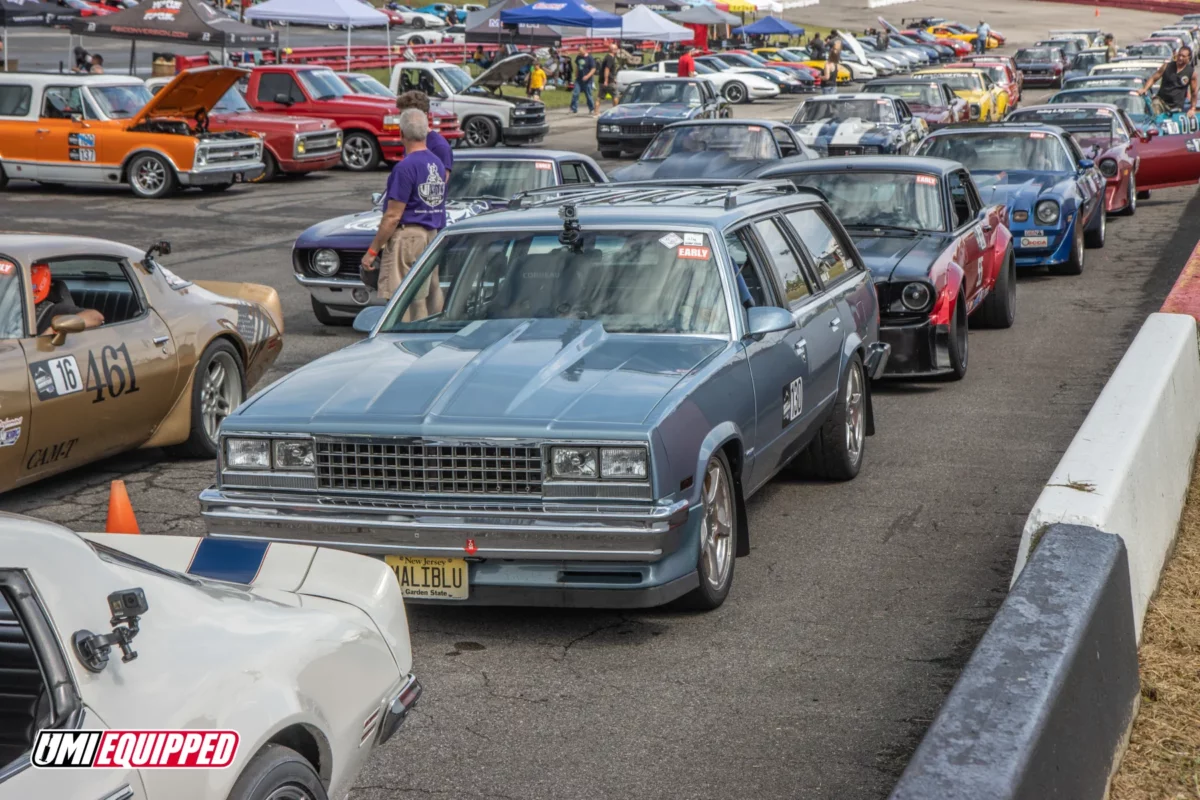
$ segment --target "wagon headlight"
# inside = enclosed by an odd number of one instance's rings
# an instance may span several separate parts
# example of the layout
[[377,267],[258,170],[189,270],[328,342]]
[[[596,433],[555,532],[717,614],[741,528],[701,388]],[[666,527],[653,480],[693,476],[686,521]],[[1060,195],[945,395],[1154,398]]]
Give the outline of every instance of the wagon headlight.
[[645,448],[635,447],[626,448],[601,448],[601,476],[606,479],[645,480],[648,472],[646,452]]
[[1035,210],[1035,217],[1038,222],[1045,225],[1052,225],[1058,222],[1060,214],[1059,206],[1057,202],[1052,200],[1044,200],[1037,203]]
[[274,460],[274,468],[279,470],[296,471],[312,470],[314,465],[313,441],[306,439],[284,439],[272,441]]
[[1098,166],[1101,173],[1108,178],[1115,177],[1118,172],[1118,167],[1117,163],[1114,159],[1107,158],[1101,159]]
[[336,251],[329,249],[319,249],[314,255],[311,263],[314,272],[324,277],[329,277],[335,275],[340,266],[340,259]]
[[595,479],[599,476],[598,453],[597,448],[584,448],[556,447],[551,450],[552,473],[554,478],[573,479]]
[[270,441],[266,439],[260,439],[226,438],[225,443],[225,465],[230,468],[252,470],[265,470],[270,469]]
[[901,300],[904,306],[908,309],[915,312],[925,311],[929,306],[932,297],[932,293],[926,284],[918,282],[914,282],[906,285],[902,291],[901,296]]

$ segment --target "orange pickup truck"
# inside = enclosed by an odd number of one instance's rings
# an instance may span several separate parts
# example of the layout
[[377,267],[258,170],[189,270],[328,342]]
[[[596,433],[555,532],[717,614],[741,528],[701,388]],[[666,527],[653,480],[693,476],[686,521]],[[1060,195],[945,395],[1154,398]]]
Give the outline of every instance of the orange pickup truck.
[[197,187],[205,191],[221,191],[239,182],[253,180],[263,173],[262,139],[236,132],[210,132],[205,123],[207,112],[246,72],[224,66],[184,71],[154,97],[140,79],[128,76],[15,73],[0,73],[0,189],[11,180],[25,179],[46,183],[117,185],[125,182],[138,198],[161,198],[181,187]]

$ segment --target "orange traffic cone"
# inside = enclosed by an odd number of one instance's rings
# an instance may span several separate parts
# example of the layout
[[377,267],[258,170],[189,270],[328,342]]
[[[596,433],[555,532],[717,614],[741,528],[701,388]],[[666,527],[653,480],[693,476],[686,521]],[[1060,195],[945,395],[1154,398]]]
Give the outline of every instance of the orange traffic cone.
[[129,496],[123,480],[113,480],[111,483],[106,525],[106,533],[140,534],[140,532]]
[[1095,17],[1099,17],[1100,15],[1100,11],[1099,7],[1096,7],[1094,11],[1094,15]]

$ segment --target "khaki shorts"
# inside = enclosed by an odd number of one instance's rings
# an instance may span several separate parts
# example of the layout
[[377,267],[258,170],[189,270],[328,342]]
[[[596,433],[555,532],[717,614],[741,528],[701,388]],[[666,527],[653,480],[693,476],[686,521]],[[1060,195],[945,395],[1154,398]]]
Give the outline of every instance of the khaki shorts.
[[1152,98],[1152,108],[1155,115],[1163,115],[1172,113],[1172,107],[1168,106],[1162,99],[1156,96],[1157,97]]
[[[380,256],[380,272],[378,284],[378,295],[385,300],[391,298],[409,271],[435,236],[436,232],[423,226],[410,224],[399,227],[384,246]],[[421,301],[429,295],[429,282],[426,283],[412,299]]]

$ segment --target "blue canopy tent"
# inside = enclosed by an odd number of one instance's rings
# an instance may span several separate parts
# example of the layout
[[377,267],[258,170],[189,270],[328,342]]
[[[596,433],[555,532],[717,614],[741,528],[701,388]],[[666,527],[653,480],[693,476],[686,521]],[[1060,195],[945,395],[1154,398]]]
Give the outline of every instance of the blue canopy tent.
[[755,22],[732,30],[733,35],[755,35],[770,36],[774,35],[801,36],[805,34],[805,29],[774,16],[767,16]]
[[621,28],[622,18],[617,15],[599,10],[580,0],[542,0],[520,8],[513,8],[502,11],[500,16],[502,24],[529,25],[548,25],[587,28]]

